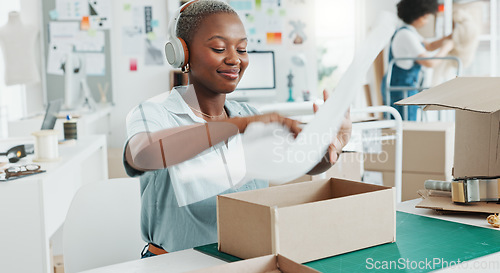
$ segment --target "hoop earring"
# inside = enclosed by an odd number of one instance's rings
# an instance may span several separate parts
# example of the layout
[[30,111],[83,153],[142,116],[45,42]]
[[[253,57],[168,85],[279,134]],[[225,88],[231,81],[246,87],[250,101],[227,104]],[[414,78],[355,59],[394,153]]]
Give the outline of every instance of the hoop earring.
[[182,73],[186,73],[190,72],[190,66],[188,62],[186,65],[181,68]]

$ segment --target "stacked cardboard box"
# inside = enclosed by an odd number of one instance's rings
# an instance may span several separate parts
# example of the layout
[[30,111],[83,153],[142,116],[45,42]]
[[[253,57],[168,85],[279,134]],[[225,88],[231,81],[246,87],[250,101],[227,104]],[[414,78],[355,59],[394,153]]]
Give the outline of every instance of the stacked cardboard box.
[[455,153],[453,167],[453,175],[454,179],[467,178],[489,178],[500,177],[500,94],[499,90],[500,84],[500,77],[459,77],[396,103],[402,105],[425,105],[424,110],[432,110],[455,109],[456,117]]
[[[424,182],[429,179],[450,181],[452,178],[452,170],[454,150],[454,123],[436,122],[431,123],[417,122],[403,122],[403,128],[402,193],[402,201],[419,198],[417,191],[424,188]],[[394,140],[387,140],[382,141],[380,150],[374,153],[365,153],[364,167],[365,171],[365,176],[378,177],[369,181],[364,181],[389,186],[394,186],[395,150]],[[390,135],[395,133],[394,130],[382,130],[382,135]]]

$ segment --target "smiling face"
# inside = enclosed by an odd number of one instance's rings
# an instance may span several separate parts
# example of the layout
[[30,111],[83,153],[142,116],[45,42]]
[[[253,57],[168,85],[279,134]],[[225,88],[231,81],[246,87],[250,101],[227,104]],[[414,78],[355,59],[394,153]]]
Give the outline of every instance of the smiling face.
[[190,84],[193,84],[197,93],[202,92],[209,94],[225,94],[234,91],[249,63],[248,55],[246,50],[247,40],[244,27],[239,18],[236,14],[224,13],[216,13],[208,16],[204,19],[188,45],[190,57],[189,60],[191,70],[189,77]]

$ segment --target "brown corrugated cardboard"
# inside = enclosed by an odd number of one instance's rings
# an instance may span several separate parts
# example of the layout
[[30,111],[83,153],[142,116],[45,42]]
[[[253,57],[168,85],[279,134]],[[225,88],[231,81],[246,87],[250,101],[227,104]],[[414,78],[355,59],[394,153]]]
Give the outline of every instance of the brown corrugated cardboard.
[[[454,144],[454,124],[447,122],[434,122],[430,123],[416,122],[403,122],[403,172],[420,173],[430,173],[446,175],[450,180],[452,171]],[[394,140],[386,140],[382,142],[382,149],[381,153],[365,154],[364,166],[365,170],[380,171],[394,171],[395,165],[395,149]],[[382,131],[382,135],[390,135],[395,133],[394,130],[387,129]]]
[[58,256],[54,256],[54,273],[64,273],[64,267],[63,256],[61,255],[56,255]]
[[[446,181],[446,176],[441,174],[423,173],[417,173],[403,172],[402,177],[402,201],[412,200],[421,197],[418,193],[419,190],[424,189],[424,184],[426,180],[433,180]],[[394,172],[382,172],[384,186],[389,186],[393,187],[395,182],[394,177]]]
[[456,120],[455,149],[453,172],[454,178],[477,177],[500,177],[500,77],[459,77],[395,103],[401,105],[426,105],[425,110],[456,109]]
[[423,197],[420,203],[415,206],[418,208],[426,208],[444,212],[444,211],[457,212],[466,212],[489,213],[500,213],[500,205],[494,202],[476,202],[465,204],[459,204],[453,203],[450,196],[437,196],[429,195],[427,190],[420,190],[419,195]]
[[263,189],[217,196],[217,205],[219,250],[244,259],[278,253],[287,257],[294,261],[301,263],[336,255],[372,246],[395,241],[395,192],[393,188],[333,178],[332,179],[284,185]]
[[266,256],[245,260],[212,267],[189,272],[190,273],[231,273],[235,272],[252,273],[271,273],[276,272],[299,273],[315,273],[320,272],[308,267],[297,263],[280,255],[266,255]]
[[332,177],[356,181],[360,181],[363,168],[363,154],[359,152],[343,152],[340,157],[337,163],[333,165],[330,169],[325,172],[325,175],[322,179],[321,175],[312,176],[312,180],[317,180],[324,179],[325,176],[332,179]]
[[[456,111],[456,146],[455,159],[453,169],[453,176],[457,178],[474,177],[493,177],[500,176],[500,111],[492,114],[478,113],[466,111]],[[500,94],[500,85],[498,91]]]

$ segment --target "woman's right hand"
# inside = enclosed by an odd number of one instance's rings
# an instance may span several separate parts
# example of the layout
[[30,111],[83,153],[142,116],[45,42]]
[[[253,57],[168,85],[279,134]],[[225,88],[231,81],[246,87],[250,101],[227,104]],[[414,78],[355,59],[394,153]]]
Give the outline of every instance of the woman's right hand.
[[[276,113],[270,113],[268,114],[258,115],[252,116],[233,118],[226,120],[230,122],[235,121],[241,133],[245,131],[248,125],[253,122],[273,123],[274,122],[278,123],[286,127],[296,136],[300,133],[301,129],[299,126],[299,122],[295,120],[284,117]],[[233,120],[237,118],[239,120]]]
[[451,39],[445,39],[444,41],[443,39],[443,43],[442,46],[443,50],[447,51],[447,52],[451,51],[454,47],[454,41]]

